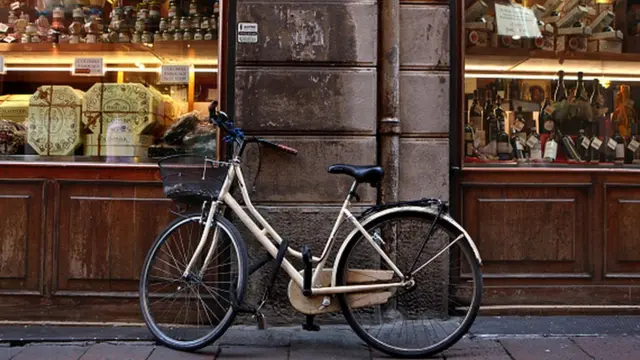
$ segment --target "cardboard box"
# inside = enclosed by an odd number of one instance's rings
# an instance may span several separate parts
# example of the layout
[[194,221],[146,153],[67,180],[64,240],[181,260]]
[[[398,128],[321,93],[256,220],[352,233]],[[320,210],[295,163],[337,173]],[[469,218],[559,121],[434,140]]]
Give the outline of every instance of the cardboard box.
[[27,140],[29,145],[40,155],[52,155],[65,156],[72,155],[82,143],[81,128],[81,112],[84,93],[69,86],[49,86],[40,86],[31,97],[29,101],[28,133]]
[[9,120],[18,123],[23,123],[28,118],[29,114],[29,100],[31,97],[31,95],[28,94],[24,95],[6,95],[0,96],[0,119]]

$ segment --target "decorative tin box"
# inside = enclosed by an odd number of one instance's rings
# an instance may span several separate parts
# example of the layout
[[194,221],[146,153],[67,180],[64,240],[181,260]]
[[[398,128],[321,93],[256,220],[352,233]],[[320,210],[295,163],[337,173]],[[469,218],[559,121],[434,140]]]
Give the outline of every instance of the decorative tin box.
[[97,83],[87,91],[82,111],[82,121],[93,134],[106,133],[110,123],[116,120],[123,121],[133,134],[142,134],[153,126],[156,121],[164,116],[164,105],[161,97],[141,84],[137,83],[122,84],[112,83]]
[[8,95],[0,96],[0,119],[10,120],[17,123],[21,123],[25,121],[29,115],[29,100],[32,95]]
[[41,86],[31,97],[29,103],[28,132],[28,143],[39,155],[54,155],[65,156],[72,155],[82,142],[81,129],[81,112],[84,93],[69,86]]

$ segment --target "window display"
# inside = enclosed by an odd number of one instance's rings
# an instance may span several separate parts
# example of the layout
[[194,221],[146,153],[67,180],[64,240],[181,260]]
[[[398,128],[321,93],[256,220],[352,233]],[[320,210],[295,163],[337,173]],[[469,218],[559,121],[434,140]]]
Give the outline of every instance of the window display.
[[[612,166],[633,167],[640,165],[640,136],[636,103],[640,97],[640,27],[640,0],[549,0],[497,1],[467,0],[465,4],[465,94],[467,98],[464,114],[464,158],[466,166]],[[539,35],[529,37],[498,34],[498,23],[505,20],[504,14],[496,12],[496,4],[527,8],[536,16]]]
[[166,155],[191,151],[204,152],[216,157],[216,130],[206,121],[208,103],[218,99],[218,66],[219,1],[188,0],[98,1],[63,1],[29,0],[3,3],[0,7],[0,155],[4,159],[41,159],[67,161],[106,157],[134,158],[138,161],[152,161]]

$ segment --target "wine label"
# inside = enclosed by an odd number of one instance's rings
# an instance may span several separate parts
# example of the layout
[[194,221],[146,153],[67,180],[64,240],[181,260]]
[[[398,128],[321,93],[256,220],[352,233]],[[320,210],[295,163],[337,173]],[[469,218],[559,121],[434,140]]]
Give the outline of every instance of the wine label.
[[636,139],[632,139],[629,144],[627,148],[633,152],[637,152],[636,151],[640,145],[640,141],[639,143]]
[[474,152],[473,151],[473,144],[474,143],[470,142],[466,144],[466,151],[465,155],[468,156],[473,156]]
[[616,150],[616,146],[619,144],[612,138],[611,137],[608,141],[607,146],[612,150]]
[[7,32],[9,28],[8,25],[4,24],[5,23],[0,23],[0,32],[6,33]]
[[556,141],[552,140],[547,142],[545,146],[544,157],[547,158],[555,160],[557,155],[557,152],[558,144]]
[[544,112],[548,114],[548,115],[552,115],[554,111],[553,106],[547,106],[546,108],[545,106]]
[[585,148],[586,149],[588,149],[590,144],[590,141],[588,137],[584,137],[581,143],[581,146]]
[[515,143],[516,145],[516,149],[519,150],[524,150],[524,146],[521,141],[520,139],[516,139]]
[[519,132],[522,131],[522,130],[526,124],[523,122],[519,120],[516,120],[513,125],[515,129]]
[[509,145],[508,143],[502,142],[498,142],[497,147],[498,154],[499,153],[508,153],[510,152]]
[[554,121],[550,120],[548,120],[544,122],[544,126],[545,130],[550,131],[552,131],[554,127]]
[[530,156],[531,160],[541,160],[542,158],[542,153],[540,148],[534,148],[536,149],[531,149]]
[[535,146],[539,143],[539,139],[536,137],[532,135],[533,136],[530,136],[526,143],[526,144],[529,148],[533,148]]
[[602,142],[603,141],[596,137],[592,140],[591,145],[591,147],[596,150],[599,150],[601,148]]
[[10,36],[6,36],[3,40],[5,42],[10,43],[15,41],[16,40],[14,36],[8,35]]
[[615,150],[616,154],[616,158],[622,158],[622,160],[625,156],[625,148],[623,143],[618,143]]

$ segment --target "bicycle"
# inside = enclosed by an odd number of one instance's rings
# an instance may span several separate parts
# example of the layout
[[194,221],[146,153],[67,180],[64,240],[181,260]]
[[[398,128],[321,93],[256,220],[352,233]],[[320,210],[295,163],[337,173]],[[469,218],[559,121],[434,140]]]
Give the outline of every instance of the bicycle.
[[[359,201],[358,186],[363,184],[378,187],[383,176],[382,168],[375,166],[331,165],[328,172],[354,177],[353,181],[320,257],[312,256],[310,247],[304,245],[300,251],[293,249],[258,212],[251,201],[240,165],[247,144],[253,143],[295,155],[298,150],[265,139],[246,136],[214,102],[210,107],[210,121],[227,134],[225,139],[233,148],[233,158],[227,162],[194,155],[175,155],[161,159],[159,163],[165,195],[178,203],[197,204],[201,211],[180,216],[164,229],[147,254],[140,278],[140,304],[145,323],[155,338],[166,346],[183,351],[195,351],[218,340],[231,325],[238,313],[250,313],[257,317],[260,328],[263,320],[261,310],[275,281],[276,271],[271,274],[270,282],[257,307],[245,305],[243,301],[249,275],[268,262],[275,259],[276,269],[283,269],[289,277],[288,297],[294,308],[306,316],[305,330],[316,331],[320,328],[314,321],[316,315],[341,311],[353,331],[367,344],[389,355],[400,357],[422,357],[441,352],[454,344],[468,331],[478,312],[482,291],[481,257],[471,237],[448,213],[448,204],[436,198],[372,206],[357,217],[350,210],[352,200]],[[228,209],[243,223],[269,254],[249,267],[245,243],[236,227],[223,214]],[[348,220],[354,227],[344,240],[331,267],[326,266],[339,228]],[[408,344],[410,340],[426,340],[439,335],[446,335],[440,340],[414,346]],[[185,244],[173,245],[172,240],[183,239],[183,228],[190,235],[197,234]],[[247,213],[231,193],[234,184],[238,187]],[[302,261],[304,268],[298,271],[286,256]],[[177,311],[168,309],[179,299],[184,302]],[[394,221],[410,221],[406,224],[386,226]],[[180,324],[166,322],[181,318]],[[397,332],[397,320],[404,322]],[[427,236],[415,241],[413,235]]]

